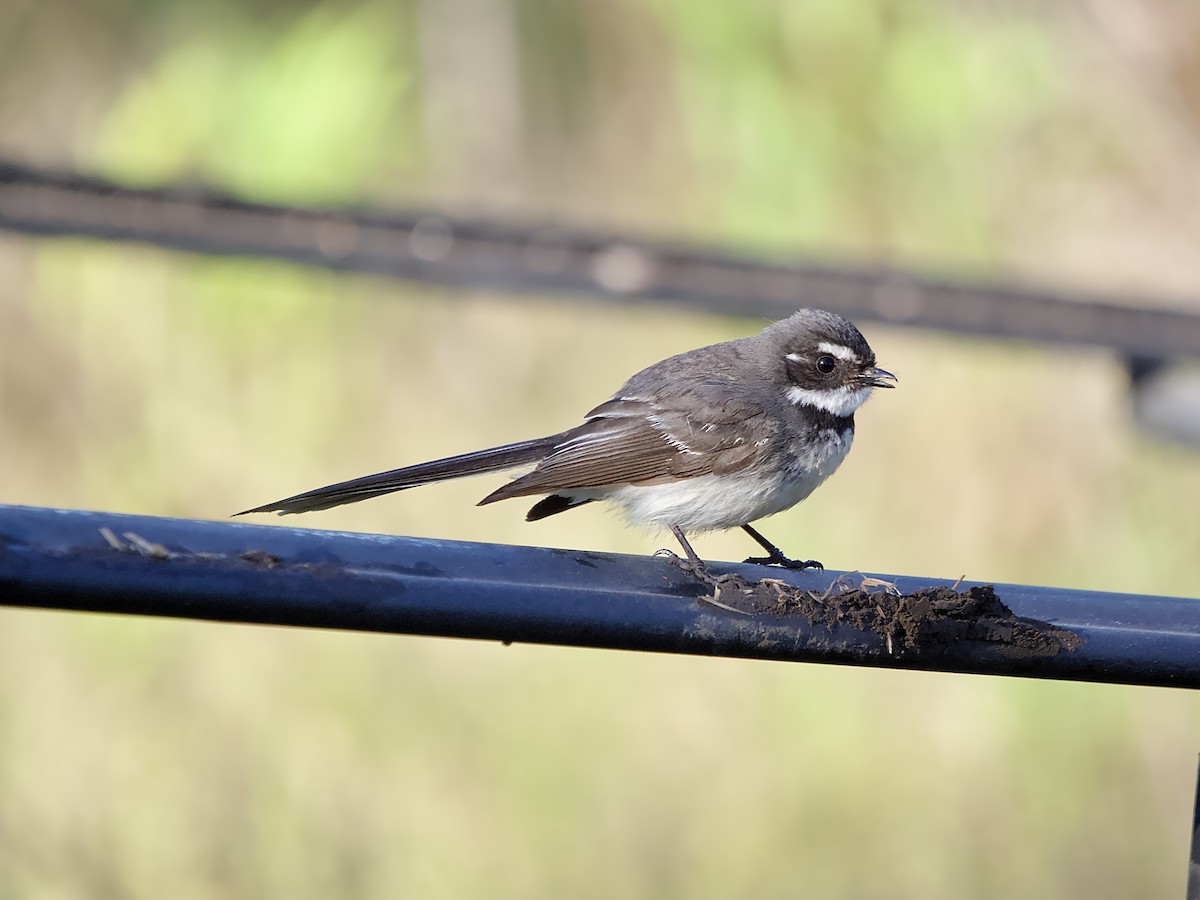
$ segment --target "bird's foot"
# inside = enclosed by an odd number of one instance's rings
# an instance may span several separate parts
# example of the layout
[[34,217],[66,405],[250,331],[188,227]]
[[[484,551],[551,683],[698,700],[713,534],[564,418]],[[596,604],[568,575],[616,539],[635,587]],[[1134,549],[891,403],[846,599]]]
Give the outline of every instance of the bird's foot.
[[655,556],[665,557],[685,573],[713,590],[712,595],[703,595],[698,598],[700,601],[740,615],[751,615],[748,612],[725,603],[720,599],[723,588],[728,586],[739,590],[745,587],[747,582],[736,574],[713,575],[699,560],[690,560],[667,549],[661,549],[655,553]]
[[716,579],[699,559],[692,560],[682,556],[668,549],[664,548],[657,551],[654,556],[665,557],[685,573],[710,586],[715,584]]
[[740,527],[766,551],[768,555],[764,557],[751,557],[744,560],[746,564],[773,565],[798,570],[813,568],[824,570],[823,564],[816,560],[794,560],[786,556],[783,552],[749,524]]
[[802,570],[812,568],[824,570],[823,563],[817,560],[794,560],[777,550],[764,557],[752,557],[745,559],[744,563],[770,566],[774,565],[789,569]]

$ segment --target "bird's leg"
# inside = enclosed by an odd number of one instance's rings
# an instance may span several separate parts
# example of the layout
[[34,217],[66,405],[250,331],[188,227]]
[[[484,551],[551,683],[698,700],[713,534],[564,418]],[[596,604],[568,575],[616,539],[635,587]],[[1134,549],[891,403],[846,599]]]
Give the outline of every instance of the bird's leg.
[[769,554],[765,557],[751,557],[744,560],[744,562],[764,565],[776,565],[787,568],[802,570],[808,568],[824,569],[823,563],[816,560],[794,560],[788,557],[754,528],[747,524],[742,526],[743,530],[757,542]]
[[686,555],[686,560],[667,550],[659,550],[659,554],[667,554],[682,570],[713,589],[713,596],[701,596],[700,600],[728,611],[744,615],[750,615],[747,611],[728,605],[720,600],[721,590],[724,583],[731,582],[745,587],[746,582],[738,576],[731,574],[716,576],[710,574],[703,562],[687,540],[681,528],[673,525],[668,527],[681,545]]
[[696,553],[686,538],[682,530],[678,526],[670,525],[669,529],[681,545],[686,555],[688,565],[684,567],[701,577],[706,576],[707,572],[703,562]]
[[666,549],[661,550],[655,555],[665,555],[669,557],[684,571],[702,582],[711,586],[715,586],[722,580],[732,577],[728,575],[718,577],[711,575],[703,562],[691,546],[680,527],[672,525],[668,527],[679,542],[686,555],[685,559]]

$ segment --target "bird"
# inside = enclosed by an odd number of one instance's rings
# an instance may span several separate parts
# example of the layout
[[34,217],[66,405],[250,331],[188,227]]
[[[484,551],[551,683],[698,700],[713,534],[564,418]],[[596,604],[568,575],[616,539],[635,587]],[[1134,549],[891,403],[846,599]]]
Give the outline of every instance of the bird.
[[630,525],[666,527],[682,547],[686,560],[671,553],[687,570],[703,577],[707,570],[686,535],[741,527],[767,555],[747,558],[745,562],[799,569],[824,567],[818,560],[791,559],[749,523],[798,505],[833,474],[849,453],[855,432],[855,414],[877,388],[895,388],[897,376],[877,366],[875,354],[858,328],[839,314],[806,307],[752,335],[696,349],[667,358],[633,375],[614,395],[584,415],[582,423],[559,433],[403,467],[322,487],[235,514],[276,513],[281,515],[323,510],[445,480],[533,467],[484,496],[478,506],[512,498],[540,497],[525,516],[532,522],[601,500],[616,506]]

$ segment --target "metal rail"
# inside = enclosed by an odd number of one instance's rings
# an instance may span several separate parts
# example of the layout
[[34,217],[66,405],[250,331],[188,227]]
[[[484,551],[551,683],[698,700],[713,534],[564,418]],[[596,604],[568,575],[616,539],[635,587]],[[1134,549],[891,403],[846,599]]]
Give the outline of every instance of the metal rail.
[[[703,588],[667,559],[563,550],[467,543],[0,505],[0,605],[185,618],[691,654],[877,666],[1191,688],[1200,688],[1200,601],[1000,584],[995,591],[1016,615],[1051,622],[1083,639],[1079,647],[1049,655],[1020,655],[988,641],[967,639],[926,650],[900,652],[876,633],[841,624],[814,625],[800,615],[766,612],[740,614],[698,599]],[[827,591],[841,573],[770,571],[769,575],[822,593]],[[892,580],[904,592],[947,581],[902,576]],[[761,567],[714,563],[713,570],[762,577]]]
[[0,162],[0,229],[47,236],[80,236],[141,243],[199,253],[274,258],[331,269],[375,273],[424,282],[520,291],[587,294],[618,301],[653,299],[721,313],[782,318],[801,306],[820,306],[858,319],[1013,339],[1097,346],[1145,361],[1200,357],[1200,315],[1166,307],[1157,298],[1135,298],[1126,305],[1093,297],[931,278],[880,267],[789,264],[582,230],[472,220],[428,212],[381,213],[357,209],[314,209],[252,203],[198,185],[133,188],[97,178]]

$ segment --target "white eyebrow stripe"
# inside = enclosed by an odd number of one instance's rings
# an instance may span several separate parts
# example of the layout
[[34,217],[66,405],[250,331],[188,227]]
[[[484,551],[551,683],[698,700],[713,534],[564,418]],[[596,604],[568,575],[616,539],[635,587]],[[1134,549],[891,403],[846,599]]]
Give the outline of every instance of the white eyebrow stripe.
[[836,344],[829,342],[819,342],[818,349],[822,352],[829,354],[847,362],[856,361],[859,357],[851,349],[843,345]]
[[790,353],[786,355],[786,359],[796,362],[802,362],[805,358],[801,354],[797,353]]

